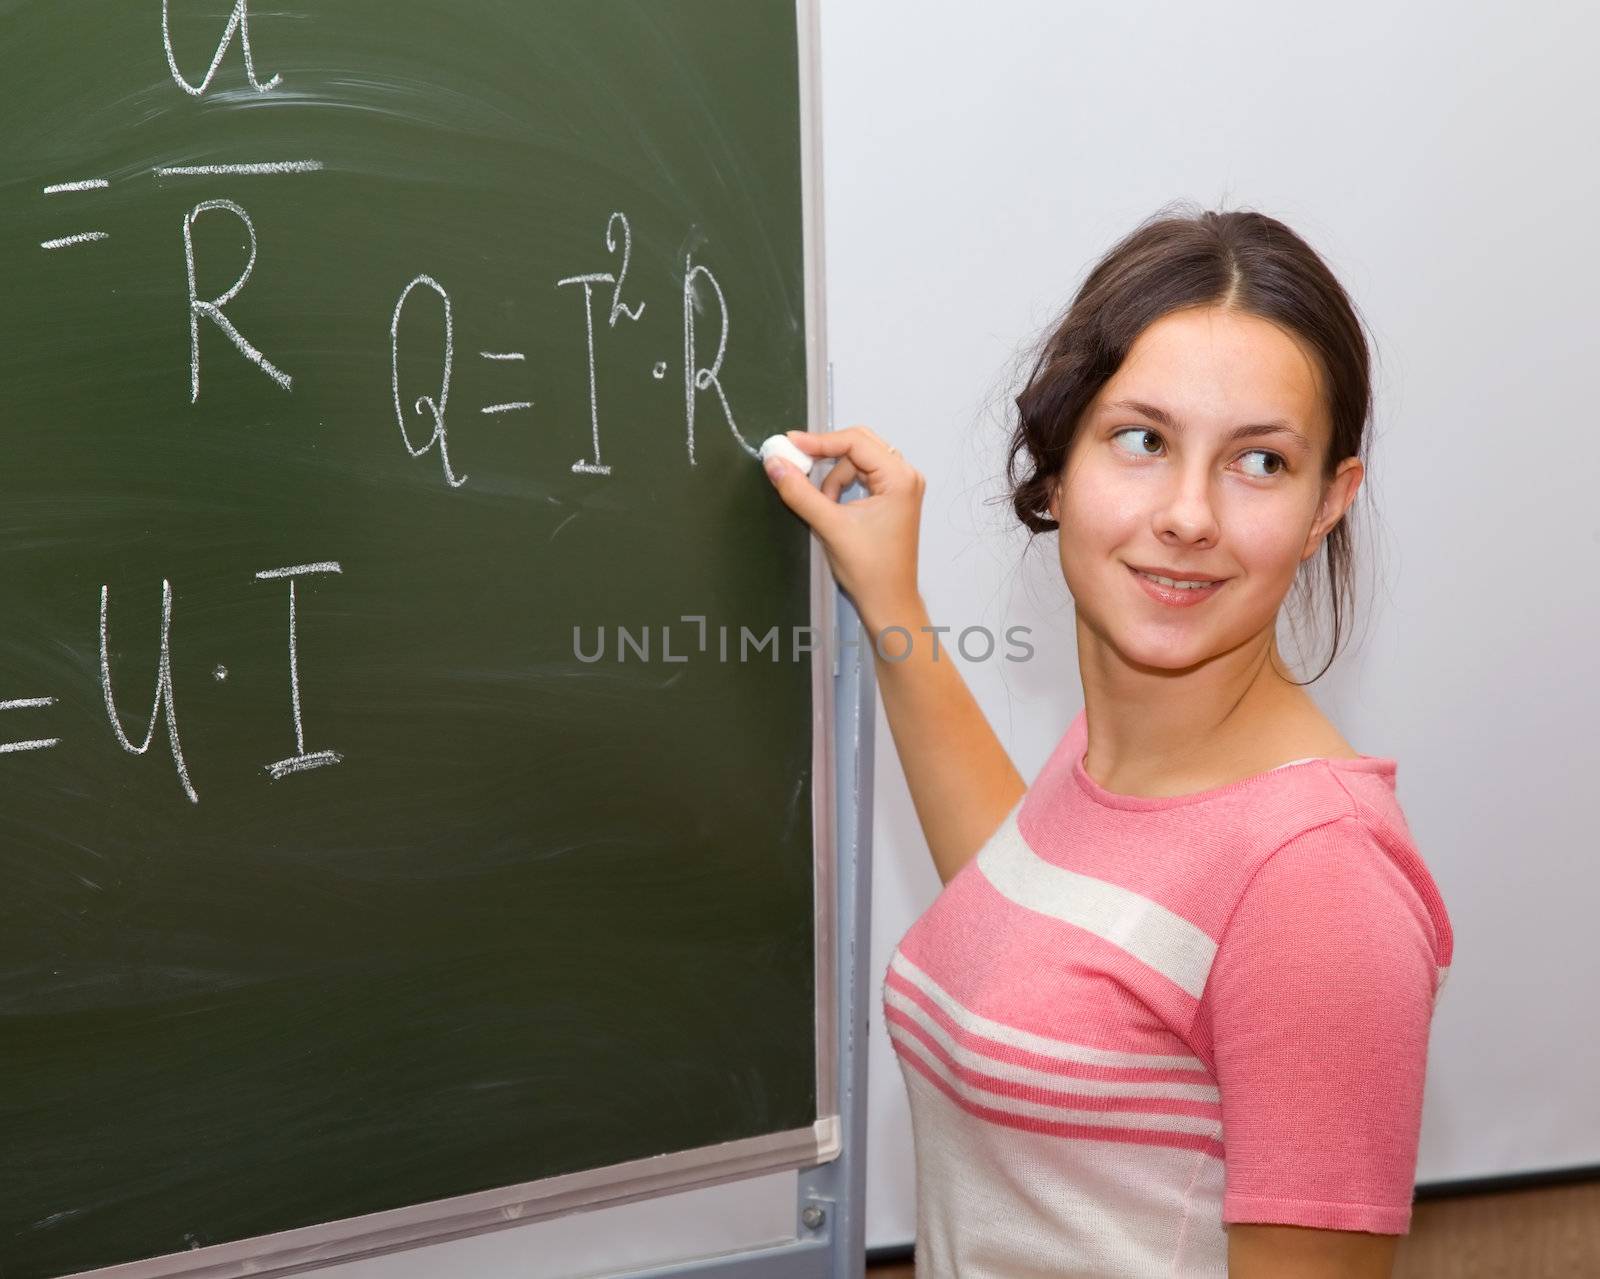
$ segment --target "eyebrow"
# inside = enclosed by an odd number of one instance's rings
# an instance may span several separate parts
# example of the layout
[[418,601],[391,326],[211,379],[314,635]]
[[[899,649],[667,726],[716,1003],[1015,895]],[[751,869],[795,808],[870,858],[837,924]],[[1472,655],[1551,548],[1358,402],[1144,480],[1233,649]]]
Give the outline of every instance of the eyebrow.
[[[1234,428],[1225,435],[1224,442],[1231,443],[1244,439],[1266,436],[1281,436],[1287,438],[1308,454],[1314,450],[1311,441],[1301,432],[1286,422],[1275,420],[1270,422],[1247,424]],[[1125,409],[1150,418],[1181,435],[1183,428],[1173,415],[1161,407],[1130,399],[1107,403],[1105,409]]]

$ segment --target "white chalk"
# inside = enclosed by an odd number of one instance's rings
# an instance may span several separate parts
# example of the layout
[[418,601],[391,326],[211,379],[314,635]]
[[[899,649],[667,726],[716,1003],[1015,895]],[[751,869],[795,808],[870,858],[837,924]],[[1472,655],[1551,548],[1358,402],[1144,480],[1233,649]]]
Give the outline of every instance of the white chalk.
[[771,436],[764,440],[759,449],[760,459],[764,465],[769,457],[776,455],[800,470],[801,474],[810,475],[814,460],[781,434]]

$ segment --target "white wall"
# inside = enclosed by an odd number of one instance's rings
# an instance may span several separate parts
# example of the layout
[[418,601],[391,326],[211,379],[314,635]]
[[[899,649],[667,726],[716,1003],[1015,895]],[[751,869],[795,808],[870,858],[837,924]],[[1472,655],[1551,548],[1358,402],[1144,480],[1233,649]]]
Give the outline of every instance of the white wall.
[[[1081,703],[1069,601],[1047,537],[1022,564],[1023,538],[996,505],[1014,364],[1105,248],[1172,197],[1261,209],[1287,221],[1330,261],[1377,335],[1377,428],[1362,500],[1377,514],[1356,526],[1363,557],[1358,641],[1311,690],[1360,751],[1397,758],[1400,799],[1453,919],[1457,957],[1434,1024],[1418,1177],[1423,1182],[1600,1163],[1600,1050],[1592,915],[1600,898],[1600,842],[1591,812],[1600,716],[1600,505],[1594,497],[1596,446],[1596,93],[1590,58],[1600,43],[1600,12],[1575,2],[1517,10],[1510,3],[1178,4],[1038,0],[824,0],[822,53],[830,343],[838,424],[865,422],[900,447],[929,479],[922,536],[922,591],[938,624],[1033,627],[1034,661],[967,664],[966,675],[1021,771],[1031,779]],[[874,992],[894,944],[939,888],[880,709],[872,961]],[[871,1053],[868,1246],[907,1243],[914,1233],[913,1160],[903,1087],[874,995]],[[1308,651],[1308,678],[1327,656],[1321,635]]]

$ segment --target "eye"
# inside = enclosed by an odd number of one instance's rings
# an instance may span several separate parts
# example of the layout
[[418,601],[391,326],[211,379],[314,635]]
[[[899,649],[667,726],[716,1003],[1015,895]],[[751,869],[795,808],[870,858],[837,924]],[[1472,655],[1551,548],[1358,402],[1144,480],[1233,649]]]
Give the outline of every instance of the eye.
[[[1248,472],[1254,478],[1274,478],[1287,470],[1287,463],[1282,456],[1269,450],[1256,449],[1247,451],[1242,457],[1257,455],[1270,460],[1274,467],[1264,473]],[[1154,429],[1145,427],[1130,427],[1115,431],[1110,438],[1114,439],[1126,435],[1136,435],[1144,437],[1152,437],[1159,441],[1161,437]],[[1153,455],[1141,448],[1134,451],[1140,456],[1148,457]]]
[[1251,450],[1242,456],[1259,455],[1276,463],[1276,469],[1268,472],[1265,476],[1259,478],[1271,478],[1283,473],[1287,464],[1281,456],[1268,450]]
[[1133,434],[1160,439],[1159,435],[1154,431],[1148,428],[1139,427],[1123,428],[1115,432],[1111,438],[1115,439],[1120,436]]

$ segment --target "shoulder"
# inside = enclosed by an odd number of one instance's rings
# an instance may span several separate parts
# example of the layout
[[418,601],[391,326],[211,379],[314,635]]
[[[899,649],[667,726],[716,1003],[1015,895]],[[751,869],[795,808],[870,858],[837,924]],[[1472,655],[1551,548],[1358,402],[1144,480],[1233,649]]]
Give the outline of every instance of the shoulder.
[[1315,899],[1361,897],[1375,912],[1403,907],[1429,936],[1440,966],[1450,964],[1453,945],[1452,928],[1438,887],[1418,848],[1396,792],[1398,764],[1392,758],[1359,755],[1349,758],[1319,758],[1258,777],[1259,785],[1225,805],[1217,805],[1212,815],[1219,824],[1249,829],[1234,910],[1253,897],[1297,892]]
[[1336,920],[1339,908],[1369,911],[1371,929],[1385,923],[1389,930],[1424,939],[1433,964],[1440,969],[1440,983],[1453,960],[1453,929],[1441,892],[1416,843],[1395,789],[1396,765],[1392,759],[1361,756],[1353,768],[1324,762],[1286,772],[1303,772],[1302,794],[1317,796],[1317,819],[1301,824],[1260,860],[1238,904],[1243,905],[1253,892],[1259,897],[1290,892],[1322,900],[1328,908],[1318,914],[1327,928]]
[[1219,938],[1207,1002],[1236,998],[1249,991],[1281,986],[1306,993],[1343,987],[1342,998],[1405,993],[1430,1004],[1449,968],[1452,946],[1449,924],[1435,886],[1416,854],[1390,830],[1377,829],[1360,813],[1346,812],[1296,832],[1263,857],[1246,883]]

